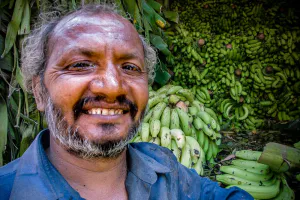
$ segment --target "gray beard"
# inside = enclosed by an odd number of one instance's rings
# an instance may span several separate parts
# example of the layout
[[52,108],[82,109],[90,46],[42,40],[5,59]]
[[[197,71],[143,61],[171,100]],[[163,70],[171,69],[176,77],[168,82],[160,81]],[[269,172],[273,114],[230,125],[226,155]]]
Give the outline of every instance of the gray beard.
[[[100,158],[100,157],[107,158],[115,158],[119,156],[126,148],[130,140],[134,137],[137,132],[139,126],[143,115],[141,117],[138,121],[132,124],[127,135],[125,139],[120,140],[116,141],[109,141],[105,143],[94,142],[82,137],[85,133],[79,133],[78,131],[79,127],[70,126],[64,118],[61,111],[57,108],[55,106],[48,96],[45,112],[46,121],[47,121],[50,132],[55,139],[59,141],[63,148],[77,157],[85,159]],[[106,124],[102,127],[109,129],[114,129],[113,124]]]

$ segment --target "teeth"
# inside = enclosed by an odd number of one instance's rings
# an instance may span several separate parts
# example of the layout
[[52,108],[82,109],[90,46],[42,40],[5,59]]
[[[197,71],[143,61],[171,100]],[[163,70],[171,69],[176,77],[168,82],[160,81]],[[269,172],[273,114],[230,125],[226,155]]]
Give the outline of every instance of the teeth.
[[105,115],[114,115],[123,114],[123,110],[119,109],[106,109],[98,108],[94,108],[89,110],[88,109],[88,114],[92,114]]

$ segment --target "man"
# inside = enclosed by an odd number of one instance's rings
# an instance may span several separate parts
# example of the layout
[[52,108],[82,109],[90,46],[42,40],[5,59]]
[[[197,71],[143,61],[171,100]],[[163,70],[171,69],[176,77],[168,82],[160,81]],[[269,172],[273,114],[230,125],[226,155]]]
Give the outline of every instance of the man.
[[155,51],[143,41],[134,28],[128,21],[116,13],[112,7],[100,5],[84,6],[84,8],[48,23],[32,33],[25,43],[22,54],[22,68],[26,87],[33,92],[39,110],[45,112],[49,130],[42,131],[22,157],[3,167],[0,171],[0,199],[115,199],[252,199],[247,193],[237,188],[223,189],[208,179],[199,177],[196,172],[186,168],[177,162],[171,151],[153,144],[142,143],[134,144],[128,144],[136,132],[146,108],[148,97],[148,84],[153,78],[153,70],[156,60]]

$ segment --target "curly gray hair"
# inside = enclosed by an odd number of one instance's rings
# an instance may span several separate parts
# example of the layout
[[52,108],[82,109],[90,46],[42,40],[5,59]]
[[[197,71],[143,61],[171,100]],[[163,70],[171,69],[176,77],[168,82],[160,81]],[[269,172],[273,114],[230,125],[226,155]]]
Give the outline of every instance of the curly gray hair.
[[[41,77],[42,82],[47,62],[47,49],[49,37],[58,23],[67,18],[74,17],[80,15],[91,15],[97,13],[105,13],[121,15],[115,4],[107,4],[88,5],[84,6],[79,9],[69,13],[63,16],[58,12],[50,12],[43,15],[43,17],[40,16],[40,21],[37,23],[35,28],[28,37],[24,39],[22,48],[21,57],[22,68],[21,68],[23,75],[24,85],[28,92],[32,92],[32,79],[37,76]],[[140,39],[142,43],[144,50],[144,54],[145,66],[147,70],[148,76],[148,83],[150,84],[153,82],[155,74],[155,65],[157,60],[156,51],[146,42],[144,37],[140,35]]]

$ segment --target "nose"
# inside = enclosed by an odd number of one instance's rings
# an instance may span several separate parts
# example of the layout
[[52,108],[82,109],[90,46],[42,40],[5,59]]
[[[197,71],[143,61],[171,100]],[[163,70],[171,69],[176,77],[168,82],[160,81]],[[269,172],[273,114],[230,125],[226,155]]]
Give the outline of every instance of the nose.
[[126,90],[123,78],[118,69],[118,66],[111,64],[110,64],[104,69],[100,70],[92,80],[89,85],[89,88],[91,92],[95,95],[104,97],[106,101],[110,103],[114,103],[118,97],[126,95]]

